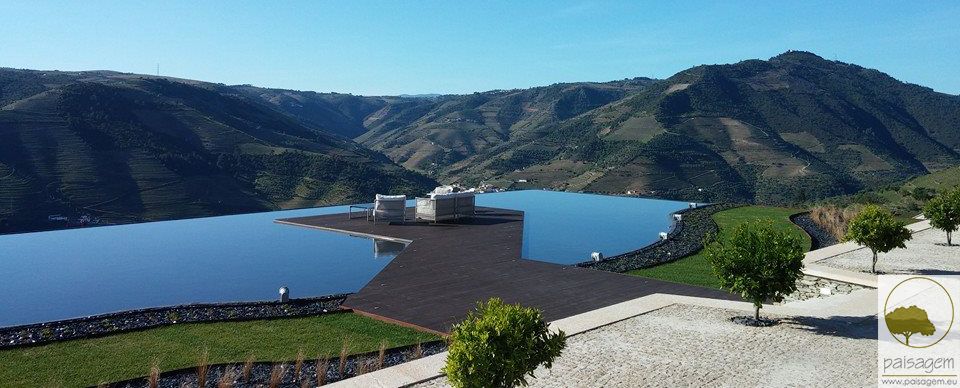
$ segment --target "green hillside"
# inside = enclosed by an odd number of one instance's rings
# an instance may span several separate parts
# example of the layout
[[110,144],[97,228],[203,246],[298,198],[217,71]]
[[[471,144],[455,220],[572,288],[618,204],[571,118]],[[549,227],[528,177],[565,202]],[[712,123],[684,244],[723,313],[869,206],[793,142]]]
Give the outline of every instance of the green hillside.
[[366,96],[263,88],[109,72],[64,72],[0,69],[0,219],[7,231],[49,228],[48,215],[91,215],[116,223],[297,207],[364,200],[376,192],[421,193],[436,181],[472,185],[484,182],[507,188],[544,188],[605,193],[628,193],[673,199],[781,204],[801,203],[883,188],[894,183],[960,165],[960,97],[899,81],[879,71],[823,58],[809,52],[790,51],[772,58],[690,68],[664,80],[637,78],[607,82],[564,83],[527,89],[499,90],[464,95]]
[[960,97],[938,93],[923,87],[902,83],[878,71],[824,59],[810,53],[789,52],[766,61],[754,60],[732,64],[693,67],[625,98],[536,132],[537,136],[512,139],[503,146],[475,157],[479,162],[468,166],[452,165],[442,175],[471,181],[486,180],[511,185],[522,179],[535,186],[601,192],[634,192],[657,196],[714,201],[727,200],[785,203],[852,193],[960,164]]
[[[366,149],[348,139],[311,128],[254,100],[225,93],[216,85],[101,72],[76,73],[0,70],[0,100],[4,104],[0,110],[0,220],[6,232],[60,228],[76,222],[76,218],[86,214],[107,224],[239,213],[369,200],[374,193],[383,192],[416,194],[434,185],[434,180],[400,167],[381,154]],[[47,220],[51,214],[69,217],[69,222]]]
[[455,166],[469,166],[478,162],[476,155],[510,146],[511,141],[531,136],[563,121],[572,118],[641,90],[656,81],[646,78],[601,83],[568,83],[528,89],[498,90],[466,95],[434,96],[430,98],[362,97],[332,93],[319,93],[245,87],[237,87],[245,94],[263,99],[270,106],[299,119],[306,125],[350,137],[373,149],[381,151],[403,166],[436,176],[445,176],[444,171]]
[[960,185],[960,166],[950,168],[927,174],[899,183],[884,186],[874,190],[858,193],[854,195],[834,197],[810,204],[810,206],[826,206],[833,205],[841,208],[867,204],[877,204],[887,208],[906,222],[912,222],[914,217],[921,213],[924,203],[939,193],[954,189]]
[[[960,97],[901,82],[877,70],[825,59],[807,52],[791,51],[767,60],[749,60],[733,64],[696,66],[661,81],[642,78],[615,82],[558,84],[546,87],[424,99],[368,97],[363,108],[348,116],[352,126],[340,133],[360,133],[355,140],[385,154],[398,163],[445,181],[458,181],[470,184],[482,181],[513,188],[545,187],[568,190],[618,193],[631,192],[662,197],[716,201],[729,200],[776,204],[797,202],[859,192],[960,164]],[[329,93],[322,98],[333,106],[349,98]],[[301,110],[280,106],[276,108],[303,118]],[[285,91],[302,100],[311,98],[308,93]],[[361,120],[356,113],[374,111]],[[269,101],[280,99],[275,91]]]

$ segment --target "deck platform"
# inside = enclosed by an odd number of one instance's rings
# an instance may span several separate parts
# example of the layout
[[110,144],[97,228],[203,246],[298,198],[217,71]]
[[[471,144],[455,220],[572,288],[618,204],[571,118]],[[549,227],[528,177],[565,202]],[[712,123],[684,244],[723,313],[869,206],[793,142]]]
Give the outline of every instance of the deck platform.
[[344,306],[366,315],[439,333],[446,333],[481,301],[497,296],[509,303],[516,303],[541,309],[548,322],[655,293],[672,294],[732,300],[739,300],[736,296],[723,291],[521,258],[523,231],[523,213],[515,210],[478,207],[476,217],[438,224],[409,221],[403,224],[372,223],[362,218],[349,219],[347,214],[339,214],[280,219],[279,223],[339,232],[355,235],[406,241],[410,244],[363,288],[346,299]]

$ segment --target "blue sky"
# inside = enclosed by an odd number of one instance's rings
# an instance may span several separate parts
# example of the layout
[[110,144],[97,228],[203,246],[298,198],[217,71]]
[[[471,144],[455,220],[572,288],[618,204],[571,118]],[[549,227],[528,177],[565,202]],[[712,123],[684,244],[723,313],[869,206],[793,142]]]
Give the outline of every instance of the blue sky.
[[361,94],[456,93],[535,86],[567,81],[601,81],[640,76],[664,78],[691,66],[770,57],[789,49],[810,50],[824,57],[878,69],[904,81],[920,84],[945,93],[960,94],[960,1],[877,2],[845,1],[746,2],[588,1],[351,1],[259,1],[40,1],[0,0],[0,66],[39,69],[80,70],[103,69],[153,74],[159,61],[161,74],[215,82]]

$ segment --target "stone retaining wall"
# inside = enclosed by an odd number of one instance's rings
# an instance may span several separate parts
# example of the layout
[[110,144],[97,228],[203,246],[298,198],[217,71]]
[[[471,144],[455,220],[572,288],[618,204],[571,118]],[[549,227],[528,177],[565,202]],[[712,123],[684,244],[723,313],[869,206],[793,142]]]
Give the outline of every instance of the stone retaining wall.
[[0,328],[0,349],[36,345],[65,340],[96,337],[123,332],[141,330],[174,324],[186,323],[251,320],[307,316],[342,311],[340,307],[347,294],[338,294],[314,298],[292,299],[286,303],[275,301],[202,304],[195,304],[141,309],[97,315],[87,317]]
[[785,297],[779,304],[827,297],[835,295],[843,295],[867,288],[863,286],[815,276],[805,275],[798,281],[798,287],[795,292]]
[[713,204],[690,209],[685,209],[676,213],[682,215],[681,221],[676,222],[673,229],[669,232],[667,239],[658,241],[652,244],[634,251],[610,257],[598,262],[590,261],[578,263],[577,266],[615,272],[622,272],[649,267],[673,261],[694,254],[702,249],[704,239],[718,232],[718,228],[711,215],[717,212],[741,206],[736,204]]

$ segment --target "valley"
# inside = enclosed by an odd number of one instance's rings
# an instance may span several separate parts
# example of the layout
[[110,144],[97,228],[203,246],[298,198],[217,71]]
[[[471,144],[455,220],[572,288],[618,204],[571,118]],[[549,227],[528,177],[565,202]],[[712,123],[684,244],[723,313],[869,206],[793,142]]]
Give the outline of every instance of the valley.
[[874,189],[960,164],[960,97],[899,81],[879,71],[825,59],[808,52],[790,51],[766,60],[748,60],[732,64],[695,66],[663,80],[636,78],[606,82],[563,83],[527,89],[499,90],[461,95],[371,96],[274,89],[102,71],[72,72],[0,69],[0,222],[4,232],[55,229],[86,222],[123,223],[217,215],[368,201],[374,193],[422,194],[438,182],[515,189],[541,188],[715,202],[724,201],[787,205]]

